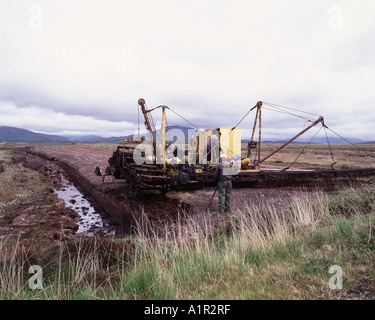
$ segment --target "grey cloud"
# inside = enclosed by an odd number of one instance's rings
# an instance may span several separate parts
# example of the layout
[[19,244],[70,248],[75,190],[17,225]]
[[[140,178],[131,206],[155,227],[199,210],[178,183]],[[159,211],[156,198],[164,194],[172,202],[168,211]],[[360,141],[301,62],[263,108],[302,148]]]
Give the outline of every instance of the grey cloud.
[[[56,1],[39,1],[44,14],[44,28],[38,31],[28,28],[30,1],[19,1],[0,4],[0,37],[2,44],[0,54],[0,101],[8,101],[22,109],[32,106],[52,111],[49,115],[54,119],[61,113],[64,119],[80,119],[89,128],[88,122],[100,126],[113,124],[111,131],[120,130],[118,123],[128,123],[132,131],[138,124],[137,99],[143,97],[151,108],[164,103],[199,127],[234,126],[259,99],[324,115],[327,122],[363,137],[375,133],[368,118],[361,116],[357,111],[372,112],[375,88],[373,80],[374,68],[372,35],[375,25],[369,13],[375,6],[372,1],[362,0],[361,4],[343,1],[316,1],[308,3],[296,0],[280,1],[151,1],[67,1],[62,4]],[[297,130],[302,126],[275,113],[268,118],[265,110],[265,123],[271,132],[284,132]],[[343,30],[330,30],[328,24],[330,16],[329,8],[333,4],[348,6]],[[171,113],[169,125],[190,125]],[[251,116],[242,125],[245,131],[252,125]],[[361,122],[363,130],[354,130],[356,122]],[[154,115],[155,120],[160,122],[161,116],[157,110]],[[77,130],[66,121],[67,130]]]

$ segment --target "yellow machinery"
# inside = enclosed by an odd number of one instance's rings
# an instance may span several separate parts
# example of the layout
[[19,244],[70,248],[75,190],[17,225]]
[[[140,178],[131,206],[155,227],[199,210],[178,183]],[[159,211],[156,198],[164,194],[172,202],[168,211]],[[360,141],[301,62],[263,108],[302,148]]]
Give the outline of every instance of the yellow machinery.
[[197,138],[196,136],[197,142],[196,144],[197,148],[197,152],[199,156],[199,159],[203,159],[207,152],[206,147],[208,141],[214,134],[221,133],[220,141],[220,145],[221,153],[225,154],[227,157],[231,158],[237,155],[241,156],[241,129],[237,128],[233,130],[230,128],[216,128],[212,129],[207,129],[203,131],[197,132]]
[[[261,143],[262,117],[261,113],[263,102],[259,101],[233,128],[224,128],[220,127],[198,131],[195,135],[181,141],[176,141],[167,145],[166,136],[166,109],[178,115],[177,113],[166,106],[162,105],[148,110],[144,99],[139,99],[138,103],[144,116],[146,127],[151,135],[151,141],[135,140],[118,147],[109,160],[109,166],[106,170],[106,175],[111,174],[116,178],[126,179],[132,188],[139,192],[143,190],[160,190],[165,193],[172,188],[179,189],[191,186],[200,187],[214,184],[214,173],[220,154],[224,154],[230,159],[232,167],[237,170],[233,178],[234,185],[241,186],[266,185],[303,183],[320,179],[330,180],[339,177],[351,178],[362,176],[371,176],[375,174],[375,168],[357,170],[333,170],[333,161],[332,170],[316,171],[289,171],[293,164],[279,171],[269,170],[260,170],[261,164],[307,131],[319,124],[325,129],[329,129],[324,123],[323,116],[316,119],[307,119],[311,124],[268,155],[261,154]],[[248,143],[247,150],[244,158],[241,153],[241,130],[238,126],[252,110],[256,110],[251,139]],[[156,139],[156,131],[150,111],[162,109],[162,124],[158,143]],[[208,151],[208,142],[214,135],[218,135],[215,142],[219,142],[219,147],[214,148],[215,157],[209,156],[212,151],[213,139],[210,145],[212,150]],[[280,111],[281,106],[277,106],[267,103],[267,107],[273,107]],[[150,146],[152,151],[147,157],[145,150]],[[253,141],[258,127],[258,141]],[[288,108],[283,113],[289,113],[295,109]],[[145,159],[147,161],[139,163],[137,158]],[[302,153],[312,141],[300,152]],[[184,117],[180,117],[188,122]],[[141,146],[140,151],[137,146]]]

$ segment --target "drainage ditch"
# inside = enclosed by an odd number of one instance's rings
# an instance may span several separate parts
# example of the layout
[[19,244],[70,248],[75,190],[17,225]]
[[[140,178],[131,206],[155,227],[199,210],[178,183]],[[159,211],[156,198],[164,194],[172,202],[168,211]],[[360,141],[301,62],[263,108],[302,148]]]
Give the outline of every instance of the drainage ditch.
[[78,222],[78,227],[77,234],[82,234],[91,237],[98,233],[105,236],[117,234],[116,227],[111,220],[111,218],[100,205],[96,204],[93,200],[86,196],[69,181],[65,176],[61,174],[62,185],[59,189],[55,189],[54,192],[60,199],[64,200],[66,206],[71,208],[73,210],[80,216],[80,220]]
[[55,194],[64,201],[66,206],[75,211],[80,217],[77,232],[91,236],[97,234],[110,235],[115,234],[120,236],[134,232],[133,231],[145,217],[151,225],[160,226],[180,220],[186,213],[191,211],[190,205],[182,203],[178,200],[167,197],[158,193],[146,193],[135,197],[130,193],[129,188],[124,181],[113,181],[109,178],[103,183],[102,178],[94,174],[95,165],[99,162],[103,168],[109,160],[101,154],[102,150],[63,146],[48,146],[44,147],[19,149],[15,157],[15,161],[20,162],[25,166],[38,171],[53,189]]

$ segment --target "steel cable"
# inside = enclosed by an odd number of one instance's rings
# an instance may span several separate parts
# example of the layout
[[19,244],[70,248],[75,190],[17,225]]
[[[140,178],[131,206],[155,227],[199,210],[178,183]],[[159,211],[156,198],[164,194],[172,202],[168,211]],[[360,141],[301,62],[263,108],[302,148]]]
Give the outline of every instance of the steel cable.
[[175,111],[168,107],[167,106],[168,110],[169,110],[178,116],[191,125],[196,129],[198,130],[200,129],[191,122],[179,114]]
[[375,159],[375,157],[369,153],[365,150],[359,147],[343,137],[339,134],[334,131],[328,127],[326,125],[326,128],[339,137],[348,143],[355,147],[359,150],[365,153],[372,158]]
[[291,113],[286,111],[280,110],[274,110],[263,106],[262,108],[266,110],[267,110],[280,113],[289,115],[297,117],[309,122],[310,122],[314,121],[310,118],[305,117]]
[[312,115],[317,116],[319,117],[320,115],[305,111],[296,109],[294,108],[287,107],[271,103],[267,102],[264,102],[262,103],[267,105],[276,107],[281,108],[287,109],[295,111],[302,113],[308,114]]
[[306,145],[304,147],[300,153],[295,159],[294,162],[290,165],[290,169],[295,164],[298,159],[303,153],[312,142],[321,130],[323,126],[319,128],[319,129]]
[[327,141],[327,143],[329,147],[331,155],[332,161],[332,162],[336,161],[334,159],[334,157],[331,145],[328,138],[326,127],[323,125]]

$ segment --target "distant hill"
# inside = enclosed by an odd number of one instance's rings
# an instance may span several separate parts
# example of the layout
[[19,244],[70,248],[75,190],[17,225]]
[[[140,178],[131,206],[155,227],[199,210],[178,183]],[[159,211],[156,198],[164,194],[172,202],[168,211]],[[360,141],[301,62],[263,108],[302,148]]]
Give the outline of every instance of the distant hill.
[[[335,137],[329,137],[328,139],[330,144],[348,144],[347,140],[348,141],[354,144],[364,143],[364,141],[360,139],[356,138],[345,137],[344,136],[345,140],[337,136]],[[313,141],[312,143],[317,144],[325,144],[327,143],[327,139],[324,137],[316,137]],[[296,143],[307,143],[311,140],[309,139],[300,138],[295,140]]]
[[[116,137],[112,137],[106,138],[98,136],[93,135],[83,136],[69,136],[77,142],[93,143],[102,142],[117,143],[121,143],[125,139],[138,138],[138,133],[133,135],[122,136]],[[166,128],[167,132],[167,140],[176,140],[177,142],[188,141],[189,130],[195,130],[189,127],[173,126],[169,126]],[[141,132],[139,135],[147,140],[150,140],[150,136],[148,132]],[[161,129],[157,129],[159,130],[153,131],[153,133],[157,141],[159,141],[159,137],[161,133]],[[173,133],[177,133],[172,131],[174,129],[182,130],[178,137],[176,136],[172,136]]]
[[124,139],[128,139],[134,137],[131,135],[127,136],[113,137],[109,137],[109,138],[93,135],[90,135],[86,136],[65,136],[71,140],[75,140],[73,141],[79,143],[79,142],[84,143],[101,143],[105,142],[112,143],[121,143]]
[[0,141],[15,142],[72,142],[72,139],[55,135],[52,135],[37,133],[27,130],[19,128],[13,127],[4,126],[0,126]]
[[[349,138],[345,137],[346,141],[339,137],[329,137],[329,140],[330,144],[348,144],[347,140],[348,141],[354,144],[371,143],[371,142],[364,141],[360,139],[356,138]],[[324,138],[317,137],[310,143],[315,144],[327,144],[327,140],[324,136]],[[300,144],[306,144],[310,142],[310,139],[299,138],[294,141],[291,143]],[[279,143],[284,143],[289,140],[266,140],[262,142],[265,143],[276,143],[281,144]],[[244,139],[240,141],[243,143],[246,143],[250,140],[248,139]]]
[[[54,142],[99,143],[103,142],[114,143],[120,143],[125,139],[133,138],[133,135],[114,137],[107,138],[95,135],[79,136],[64,136],[66,137],[37,133],[23,129],[14,127],[0,126],[0,141],[15,142]],[[181,138],[187,142],[189,131],[193,128],[176,126],[169,126],[166,130],[177,129],[182,131],[181,137],[172,137],[173,130],[167,136],[167,140],[171,142],[172,141],[182,142]],[[346,144],[347,142],[338,137],[330,137],[329,140],[331,144]],[[344,138],[354,144],[367,143],[371,143],[355,138],[348,138]],[[313,142],[315,144],[326,144],[326,138],[317,137]],[[310,141],[304,139],[301,137],[292,143],[307,143]],[[266,141],[264,139],[263,143],[283,143],[288,140]],[[150,138],[149,134],[144,132],[140,135],[148,141]],[[154,132],[157,141],[159,140],[160,130]],[[245,138],[241,140],[242,143],[246,143],[250,140]],[[138,135],[134,135],[136,138]]]

